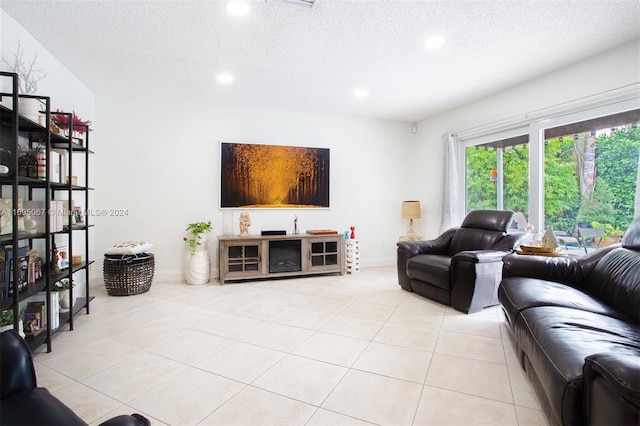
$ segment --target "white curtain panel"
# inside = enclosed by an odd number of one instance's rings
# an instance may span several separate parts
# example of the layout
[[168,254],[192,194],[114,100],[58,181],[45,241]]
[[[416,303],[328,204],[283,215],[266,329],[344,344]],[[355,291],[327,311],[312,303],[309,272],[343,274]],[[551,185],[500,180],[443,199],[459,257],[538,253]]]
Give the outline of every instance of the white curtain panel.
[[442,206],[440,229],[441,233],[454,226],[459,226],[462,220],[460,212],[461,210],[459,192],[457,146],[457,139],[450,133],[443,133],[443,142],[445,146],[444,153],[443,186],[441,207]]

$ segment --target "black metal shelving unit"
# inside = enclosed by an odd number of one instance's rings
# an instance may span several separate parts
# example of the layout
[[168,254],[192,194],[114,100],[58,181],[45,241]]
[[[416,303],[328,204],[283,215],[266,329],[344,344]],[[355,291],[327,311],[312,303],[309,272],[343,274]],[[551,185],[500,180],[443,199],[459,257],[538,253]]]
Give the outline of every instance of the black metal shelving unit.
[[[8,235],[0,235],[0,248],[4,250],[10,246],[13,253],[13,295],[8,298],[0,298],[0,310],[13,310],[14,329],[18,329],[20,314],[20,304],[41,291],[46,291],[46,331],[34,336],[27,335],[26,339],[32,351],[46,343],[48,352],[52,352],[52,336],[67,323],[70,330],[74,330],[74,317],[83,312],[90,314],[89,306],[92,299],[89,289],[90,277],[89,266],[94,263],[89,258],[89,231],[92,226],[89,216],[85,212],[83,225],[73,224],[71,207],[74,193],[81,192],[84,199],[84,209],[89,207],[89,192],[93,190],[89,185],[89,156],[93,154],[89,147],[89,127],[84,125],[84,145],[73,141],[73,113],[51,111],[51,101],[48,97],[28,95],[18,95],[19,82],[17,73],[0,72],[0,78],[8,78],[12,80],[12,93],[0,93],[0,97],[11,97],[11,108],[0,104],[0,124],[2,132],[2,146],[9,146],[11,150],[11,164],[9,174],[0,176],[0,198],[4,189],[11,188],[12,212],[2,212],[6,214],[12,214],[12,233]],[[58,328],[52,329],[51,285],[60,280],[67,277],[72,283],[74,274],[84,274],[85,296],[76,300],[70,311],[59,314]],[[32,199],[34,190],[44,191],[45,219],[45,233],[28,234],[19,230],[19,200],[21,188],[27,188],[28,195],[27,199]],[[44,147],[47,154],[46,161],[46,176],[44,180],[19,176],[19,134],[28,137],[30,144],[35,140]],[[43,261],[42,270],[43,276],[20,293],[18,287],[19,277],[18,262],[20,243],[24,247],[32,247],[35,240],[44,240],[44,254],[40,256]],[[51,182],[50,169],[52,149],[63,150],[67,153],[67,163],[68,183]],[[43,126],[19,114],[19,101],[29,98],[40,99],[44,104],[45,125]],[[69,257],[69,267],[56,274],[50,274],[51,255],[53,246],[58,240],[66,240]],[[63,229],[54,231],[51,227],[50,214],[55,214],[52,210],[51,201],[58,199],[67,200],[68,210],[63,212],[67,216],[66,225]],[[72,265],[74,232],[84,232],[83,263]],[[66,137],[51,131],[51,118],[53,114],[65,116],[69,124],[69,131]],[[72,183],[74,155],[83,155],[85,180],[82,184]],[[69,288],[69,296],[73,301],[74,287]]]

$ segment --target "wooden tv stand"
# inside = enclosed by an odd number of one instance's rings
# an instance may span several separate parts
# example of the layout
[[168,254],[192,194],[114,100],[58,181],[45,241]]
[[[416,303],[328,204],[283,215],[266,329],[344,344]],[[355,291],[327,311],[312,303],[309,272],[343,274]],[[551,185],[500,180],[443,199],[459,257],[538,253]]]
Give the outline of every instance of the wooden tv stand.
[[219,236],[219,277],[221,285],[230,280],[244,280],[331,273],[339,273],[343,275],[345,271],[343,235],[338,234],[326,235],[290,234],[265,236],[256,235],[244,236]]

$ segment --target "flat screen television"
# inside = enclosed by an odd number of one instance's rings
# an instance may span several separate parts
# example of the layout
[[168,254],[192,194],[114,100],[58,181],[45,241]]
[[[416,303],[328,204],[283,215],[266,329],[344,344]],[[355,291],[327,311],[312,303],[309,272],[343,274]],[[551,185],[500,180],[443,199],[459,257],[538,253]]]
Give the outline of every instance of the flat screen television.
[[221,142],[221,208],[329,208],[330,159],[330,150],[326,148],[309,148],[305,147]]

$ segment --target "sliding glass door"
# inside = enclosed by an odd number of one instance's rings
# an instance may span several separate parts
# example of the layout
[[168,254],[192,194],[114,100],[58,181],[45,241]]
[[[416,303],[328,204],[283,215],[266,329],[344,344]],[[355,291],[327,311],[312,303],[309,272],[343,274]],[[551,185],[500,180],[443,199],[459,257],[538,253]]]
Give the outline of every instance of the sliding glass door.
[[617,242],[636,214],[638,186],[638,168],[640,149],[640,130],[638,126],[640,109],[550,128],[544,130],[544,203],[545,223],[575,236],[577,227],[604,229],[604,242]]
[[562,115],[553,119],[531,122],[527,127],[514,129],[509,136],[485,134],[475,139],[463,140],[465,173],[465,212],[477,209],[501,209],[521,212],[525,220],[541,230],[551,225],[555,231],[576,237],[578,227],[602,230],[602,245],[616,242],[636,215],[640,214],[640,108],[619,112],[595,114],[595,110]]
[[517,212],[522,212],[525,218],[528,214],[529,202],[529,155],[528,134],[505,139],[467,147],[465,152],[466,170],[465,178],[466,182],[466,212],[477,209],[488,209],[511,210]]

